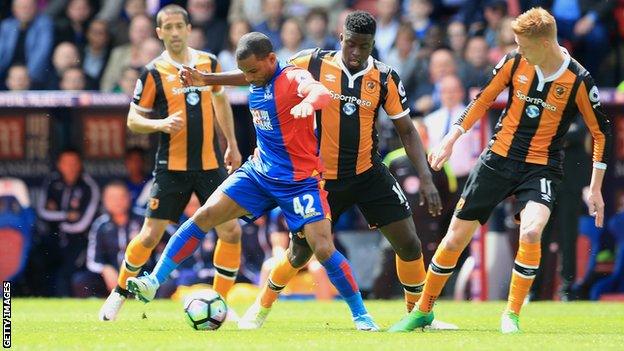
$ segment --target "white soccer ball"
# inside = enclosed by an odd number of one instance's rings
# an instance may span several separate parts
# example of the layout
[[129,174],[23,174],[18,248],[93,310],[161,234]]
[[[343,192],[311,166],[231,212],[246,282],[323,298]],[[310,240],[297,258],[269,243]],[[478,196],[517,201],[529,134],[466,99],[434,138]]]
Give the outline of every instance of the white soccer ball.
[[192,293],[185,298],[184,305],[185,318],[188,324],[193,328],[197,330],[216,330],[222,325],[226,318],[227,312],[227,306],[224,300],[216,291],[209,289],[205,289]]

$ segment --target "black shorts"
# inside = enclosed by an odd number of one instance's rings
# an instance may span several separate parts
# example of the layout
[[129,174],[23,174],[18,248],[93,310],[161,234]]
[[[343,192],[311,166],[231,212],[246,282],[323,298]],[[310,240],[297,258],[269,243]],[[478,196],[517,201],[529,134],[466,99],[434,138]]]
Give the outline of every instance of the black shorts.
[[455,215],[459,218],[465,220],[477,220],[482,224],[486,223],[495,206],[509,196],[514,195],[517,201],[514,209],[516,217],[530,200],[547,206],[552,211],[556,195],[563,176],[562,171],[551,166],[534,164],[514,160],[494,153],[488,150],[481,155],[480,160],[470,174],[459,201],[456,206]]
[[202,205],[209,197],[227,177],[227,172],[222,168],[217,169],[204,171],[179,171],[157,170],[155,172],[154,183],[151,190],[146,212],[146,217],[150,218],[163,219],[169,220],[177,223],[184,209],[188,203],[192,193],[196,194]]
[[332,218],[335,222],[340,215],[354,205],[358,206],[371,228],[379,228],[394,222],[410,217],[411,211],[408,201],[401,188],[386,166],[382,164],[376,164],[370,169],[352,178],[336,180],[326,180],[325,189],[328,193],[328,200],[331,211]]

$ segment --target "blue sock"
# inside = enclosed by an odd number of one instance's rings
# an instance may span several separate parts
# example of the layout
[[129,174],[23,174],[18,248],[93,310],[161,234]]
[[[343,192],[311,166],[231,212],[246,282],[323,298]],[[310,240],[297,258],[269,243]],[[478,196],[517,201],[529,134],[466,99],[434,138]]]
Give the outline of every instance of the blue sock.
[[358,286],[353,277],[350,265],[346,258],[337,250],[327,260],[322,263],[326,270],[329,278],[332,283],[337,289],[349,306],[353,317],[367,314]]
[[199,246],[206,233],[202,230],[189,218],[185,223],[182,224],[168,242],[152,274],[158,281],[161,284],[166,281],[171,272],[183,261],[192,255]]

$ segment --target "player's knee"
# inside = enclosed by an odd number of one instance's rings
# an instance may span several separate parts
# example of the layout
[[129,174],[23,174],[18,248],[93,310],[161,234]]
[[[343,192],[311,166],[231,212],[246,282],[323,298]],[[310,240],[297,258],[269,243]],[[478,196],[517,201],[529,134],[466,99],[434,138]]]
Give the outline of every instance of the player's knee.
[[396,253],[402,261],[412,261],[417,259],[422,256],[422,245],[420,240],[415,234],[414,237],[410,239],[404,243],[400,244],[399,247],[394,248]]
[[225,224],[221,226],[217,227],[217,232],[219,239],[229,243],[239,243],[242,235],[242,230],[240,226],[236,220],[234,220]]
[[540,242],[541,238],[542,230],[537,226],[528,226],[525,228],[521,228],[520,237],[520,241],[528,242],[531,243],[535,243]]
[[215,227],[218,223],[214,223],[214,217],[213,210],[210,206],[204,205],[198,209],[193,216],[192,219],[198,227],[205,231],[207,231]]
[[139,238],[141,242],[142,246],[151,249],[155,248],[161,240],[163,232],[158,229],[160,228],[154,227],[148,227],[147,230],[142,232]]
[[467,244],[466,239],[456,235],[448,235],[443,239],[444,246],[447,250],[456,251],[462,251],[465,247]]
[[300,268],[304,266],[308,262],[312,255],[312,250],[306,247],[300,245],[296,245],[288,252],[288,259],[291,265],[295,268]]
[[335,249],[335,248],[332,242],[322,242],[316,244],[313,249],[314,250],[314,254],[320,262],[323,262],[330,258],[333,253],[334,253]]

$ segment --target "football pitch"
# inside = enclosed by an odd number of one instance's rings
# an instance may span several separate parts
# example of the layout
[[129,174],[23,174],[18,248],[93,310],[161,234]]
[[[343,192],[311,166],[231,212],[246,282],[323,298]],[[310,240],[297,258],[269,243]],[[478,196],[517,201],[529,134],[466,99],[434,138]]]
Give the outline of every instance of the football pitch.
[[[503,302],[481,303],[462,303],[442,301],[436,306],[436,314],[442,320],[458,324],[461,331],[420,331],[402,334],[356,332],[353,328],[347,308],[342,302],[304,302],[282,301],[276,304],[263,329],[252,331],[238,331],[234,323],[226,322],[218,331],[195,331],[184,322],[181,302],[161,299],[146,305],[136,301],[127,302],[117,321],[112,323],[97,322],[97,312],[103,300],[47,299],[26,299],[14,298],[12,302],[12,348],[19,350],[35,349],[40,350],[269,350],[403,350],[407,351],[428,350],[620,350],[624,350],[624,303],[572,303],[536,302],[524,307],[521,323],[524,332],[519,335],[502,335],[498,332],[500,312],[504,306]],[[367,301],[368,308],[382,328],[386,329],[402,315],[403,301]],[[232,305],[238,313],[242,314],[247,305]],[[144,311],[147,318],[141,318]]]

